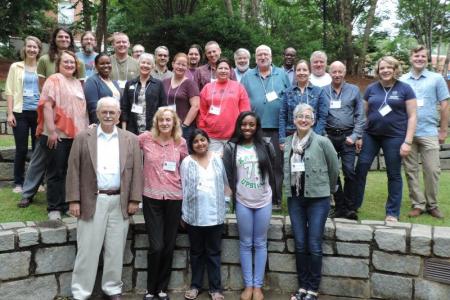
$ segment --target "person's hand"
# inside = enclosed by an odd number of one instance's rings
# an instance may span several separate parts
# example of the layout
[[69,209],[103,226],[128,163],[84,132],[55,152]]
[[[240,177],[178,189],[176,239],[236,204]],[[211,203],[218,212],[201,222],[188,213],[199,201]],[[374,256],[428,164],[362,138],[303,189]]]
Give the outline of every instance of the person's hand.
[[69,205],[69,212],[73,217],[78,218],[80,215],[80,203],[78,202],[71,202]]
[[279,144],[280,150],[283,151],[284,151],[285,147],[285,146],[284,142],[283,144]]
[[346,137],[345,143],[348,145],[353,145],[355,143],[349,135],[348,137]]
[[8,114],[7,118],[7,122],[10,127],[15,127],[16,125],[16,120],[13,113],[9,114]]
[[401,157],[405,157],[408,156],[411,150],[411,146],[405,143],[403,143],[400,148],[400,153]]
[[47,145],[49,149],[56,149],[57,145],[57,142],[60,142],[61,140],[56,132],[53,132],[52,134],[48,136]]
[[139,207],[139,202],[134,201],[130,201],[128,204],[128,213],[129,215],[133,215],[138,211]]
[[443,129],[445,130],[440,130],[439,133],[438,137],[439,141],[439,144],[444,144],[447,137],[447,130]]
[[363,141],[362,139],[358,139],[355,143],[356,151],[356,153],[359,153],[361,150],[363,145]]
[[89,129],[96,128],[97,126],[97,124],[95,123],[93,123],[89,125],[88,126]]

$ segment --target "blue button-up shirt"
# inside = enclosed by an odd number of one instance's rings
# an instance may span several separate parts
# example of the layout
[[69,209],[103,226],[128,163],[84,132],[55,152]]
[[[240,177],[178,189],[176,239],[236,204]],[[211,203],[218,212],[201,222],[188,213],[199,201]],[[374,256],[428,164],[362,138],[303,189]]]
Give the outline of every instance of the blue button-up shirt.
[[286,131],[292,131],[296,130],[293,114],[295,107],[302,102],[308,104],[314,108],[315,122],[313,129],[317,134],[322,135],[324,131],[328,114],[328,102],[325,96],[322,88],[309,84],[305,89],[303,93],[301,93],[300,88],[296,86],[291,87],[286,90],[283,96],[279,117],[279,140],[282,145],[285,141],[286,135]]
[[[287,88],[291,86],[287,75],[282,68],[274,67],[271,68],[271,72],[267,77],[263,78],[259,73],[259,69],[257,67],[248,71],[242,79],[240,83],[244,85],[250,99],[252,111],[254,111],[261,119],[261,124],[263,129],[278,129],[279,125],[279,116],[281,104],[281,100],[284,92]],[[266,94],[274,91],[277,93],[278,98],[269,102],[266,97]]]
[[437,129],[439,122],[437,106],[441,101],[447,101],[450,97],[447,85],[443,77],[439,74],[425,69],[417,78],[411,71],[401,77],[400,80],[409,84],[415,92],[417,101],[419,102],[423,99],[423,106],[417,107],[417,122],[415,136],[438,136],[438,131]]
[[364,129],[365,121],[364,105],[359,88],[355,85],[344,82],[338,95],[331,84],[323,87],[323,89],[329,106],[331,100],[341,100],[341,108],[329,108],[326,127],[327,128],[345,130],[354,129],[350,137],[354,141],[361,137]]

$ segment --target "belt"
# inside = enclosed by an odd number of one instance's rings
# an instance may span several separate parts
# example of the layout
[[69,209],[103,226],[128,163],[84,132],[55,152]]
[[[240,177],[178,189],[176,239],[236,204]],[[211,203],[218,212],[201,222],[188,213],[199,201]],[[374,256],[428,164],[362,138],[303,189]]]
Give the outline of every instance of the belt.
[[331,128],[327,128],[326,130],[327,134],[332,135],[343,135],[348,134],[353,132],[353,130],[352,128],[348,129],[341,129]]
[[110,196],[111,195],[119,195],[120,193],[120,189],[116,190],[99,190],[98,189],[97,194],[105,194]]

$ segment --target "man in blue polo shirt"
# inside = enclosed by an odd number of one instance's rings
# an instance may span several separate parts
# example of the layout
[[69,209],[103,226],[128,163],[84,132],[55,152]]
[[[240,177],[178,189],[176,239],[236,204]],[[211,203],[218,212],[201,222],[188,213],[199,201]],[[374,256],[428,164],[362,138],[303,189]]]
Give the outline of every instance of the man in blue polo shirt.
[[[439,144],[443,143],[447,137],[448,117],[448,100],[450,97],[447,85],[441,75],[427,70],[426,68],[428,63],[427,50],[424,46],[420,45],[411,50],[410,55],[411,70],[399,79],[409,84],[413,89],[416,95],[417,103],[417,125],[415,135],[412,142],[410,154],[404,158],[404,166],[407,179],[412,208],[409,214],[410,217],[417,217],[426,211],[435,218],[443,218],[443,214],[438,208],[438,192],[440,171]],[[424,183],[424,192],[420,191],[419,178],[419,156],[421,157],[422,163]],[[439,122],[437,106],[440,106],[440,120]]]
[[283,173],[283,156],[279,144],[278,130],[279,126],[279,115],[282,95],[285,89],[289,87],[291,84],[287,75],[283,69],[276,67],[272,65],[272,55],[271,48],[265,45],[260,45],[255,49],[256,67],[248,71],[241,81],[245,88],[250,99],[252,111],[256,112],[261,119],[261,124],[265,137],[269,137],[276,151],[276,160],[274,163],[274,168],[277,190],[274,205],[281,205],[281,196]]

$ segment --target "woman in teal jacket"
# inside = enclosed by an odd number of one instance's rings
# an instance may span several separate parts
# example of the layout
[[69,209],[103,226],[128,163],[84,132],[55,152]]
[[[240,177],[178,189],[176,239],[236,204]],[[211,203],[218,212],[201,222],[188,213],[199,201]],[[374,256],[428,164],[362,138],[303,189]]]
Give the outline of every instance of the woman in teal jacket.
[[288,209],[291,221],[295,244],[296,261],[299,289],[291,298],[291,300],[313,300],[318,299],[318,291],[321,278],[322,260],[322,238],[326,221],[330,207],[330,196],[335,190],[339,169],[337,155],[331,142],[326,138],[315,134],[312,129],[315,121],[314,110],[310,105],[302,103],[296,106],[293,113],[296,132],[292,135],[286,138],[284,157],[284,192],[288,200]]

